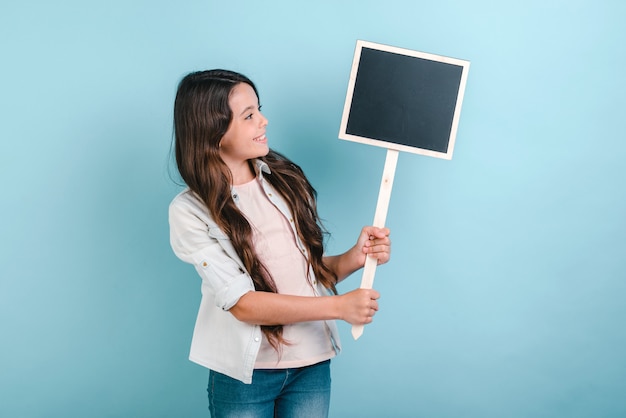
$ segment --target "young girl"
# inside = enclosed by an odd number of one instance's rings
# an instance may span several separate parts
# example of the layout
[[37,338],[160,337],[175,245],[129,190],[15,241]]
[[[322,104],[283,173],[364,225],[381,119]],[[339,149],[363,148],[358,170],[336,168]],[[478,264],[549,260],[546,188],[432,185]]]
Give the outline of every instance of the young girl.
[[192,340],[190,359],[210,369],[208,391],[210,412],[213,417],[327,417],[330,398],[330,360],[341,350],[335,320],[340,319],[352,324],[369,324],[378,309],[376,290],[358,289],[338,296],[334,285],[364,265],[366,256],[377,258],[379,264],[387,262],[390,255],[389,231],[385,228],[364,227],[354,247],[341,255],[325,256],[323,245],[324,234],[316,208],[316,193],[299,166],[269,148],[266,133],[267,120],[260,111],[257,88],[247,77],[230,71],[212,70],[188,74],[179,84],[174,107],[175,152],[178,169],[188,188],[173,199],[169,214],[172,249],[179,258],[194,265],[202,280],[202,298]]

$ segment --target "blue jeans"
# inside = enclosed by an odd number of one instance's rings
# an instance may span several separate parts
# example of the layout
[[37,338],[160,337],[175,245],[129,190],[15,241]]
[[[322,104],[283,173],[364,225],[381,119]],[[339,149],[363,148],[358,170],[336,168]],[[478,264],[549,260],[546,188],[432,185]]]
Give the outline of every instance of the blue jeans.
[[330,377],[330,360],[301,368],[283,369],[254,369],[252,384],[246,384],[220,373],[210,371],[209,378],[208,393],[210,414],[214,418],[226,418],[230,417],[245,418],[272,418],[276,417],[285,418],[327,418],[329,410],[331,378]]

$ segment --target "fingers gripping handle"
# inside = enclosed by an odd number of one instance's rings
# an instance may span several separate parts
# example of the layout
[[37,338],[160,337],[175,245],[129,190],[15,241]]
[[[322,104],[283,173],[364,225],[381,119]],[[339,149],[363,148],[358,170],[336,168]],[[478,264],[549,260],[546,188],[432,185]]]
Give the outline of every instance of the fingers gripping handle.
[[[386,159],[381,182],[376,210],[373,225],[377,227],[384,227],[394,178],[398,155],[398,150],[387,149]],[[372,289],[377,264],[377,260],[368,256],[365,262],[361,284],[360,288],[368,289]],[[352,337],[356,340],[363,334],[364,325],[353,325],[352,330]]]

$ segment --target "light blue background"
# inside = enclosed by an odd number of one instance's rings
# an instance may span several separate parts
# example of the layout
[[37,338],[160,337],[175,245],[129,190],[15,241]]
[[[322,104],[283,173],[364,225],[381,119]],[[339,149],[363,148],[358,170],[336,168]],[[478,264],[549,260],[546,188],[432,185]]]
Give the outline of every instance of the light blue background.
[[[175,259],[168,245],[167,205],[178,189],[168,175],[172,104],[177,82],[189,70],[223,67],[243,72],[257,82],[269,125],[270,144],[302,165],[319,192],[320,210],[333,234],[329,250],[340,251],[352,244],[361,226],[372,222],[385,150],[339,140],[337,136],[355,42],[360,39],[470,60],[471,66],[454,158],[448,161],[401,153],[388,216],[394,244],[392,263],[378,269],[375,286],[382,294],[381,311],[356,343],[343,323],[344,353],[334,361],[332,417],[626,417],[626,163],[625,118],[626,3],[617,0],[421,2],[411,0],[291,2],[144,1],[50,1],[3,2],[0,8],[0,155],[2,234],[0,273],[0,417],[206,417],[206,370],[186,360],[199,297],[199,281],[191,267]],[[359,274],[340,288],[343,292],[359,285]]]

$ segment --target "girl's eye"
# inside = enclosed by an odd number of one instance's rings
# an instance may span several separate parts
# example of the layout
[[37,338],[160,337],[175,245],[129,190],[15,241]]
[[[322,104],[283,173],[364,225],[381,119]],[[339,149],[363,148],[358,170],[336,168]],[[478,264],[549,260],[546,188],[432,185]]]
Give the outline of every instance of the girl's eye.
[[[245,117],[246,120],[248,120],[252,119],[253,115],[253,113],[250,114]],[[261,111],[261,107],[259,104],[258,110],[259,112]]]

